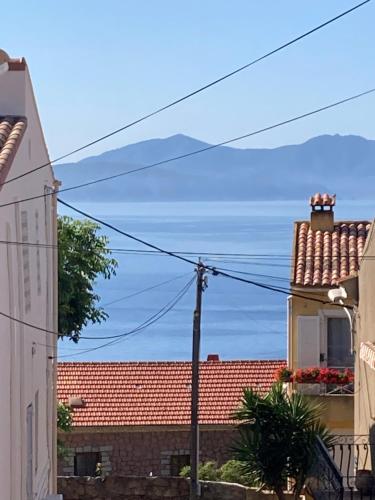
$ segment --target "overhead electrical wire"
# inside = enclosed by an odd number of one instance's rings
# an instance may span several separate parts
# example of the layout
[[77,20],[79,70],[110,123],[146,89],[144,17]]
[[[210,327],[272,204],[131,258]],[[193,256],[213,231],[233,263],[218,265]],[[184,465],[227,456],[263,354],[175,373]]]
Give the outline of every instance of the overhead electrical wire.
[[[194,280],[194,276],[192,279],[187,282],[184,286],[172,299],[159,310],[142,323],[136,327],[129,331],[121,334],[110,336],[98,336],[92,337],[80,336],[80,339],[100,340],[103,339],[117,339],[126,337],[144,329],[154,323],[168,312],[179,302],[186,293],[190,287]],[[32,343],[42,346],[54,348],[55,347],[47,344],[36,342]],[[72,349],[77,353],[84,351],[86,352],[91,349]]]
[[[358,94],[340,100],[330,104],[294,117],[246,134],[187,153],[183,154],[164,160],[116,174],[108,176],[76,185],[61,189],[59,193],[66,192],[86,187],[138,172],[146,170],[162,165],[193,156],[246,138],[254,136],[259,134],[297,121],[354,100],[365,96],[375,92],[375,87]],[[2,208],[50,196],[56,195],[55,191],[49,192],[10,202],[0,204],[0,208]]]
[[[158,321],[172,310],[182,299],[186,294],[195,280],[195,275],[183,288],[172,301],[171,301],[165,306],[157,313],[153,315],[150,319],[138,326],[138,327],[123,334],[115,336],[89,337],[81,337],[84,338],[89,338],[97,340],[100,339],[114,339],[109,342],[102,344],[98,346],[81,351],[76,353],[57,356],[58,359],[68,357],[76,356],[99,350],[109,346],[117,344],[125,340],[129,337],[137,334],[144,330]],[[50,358],[56,358],[56,356],[50,356]]]
[[371,1],[372,0],[366,0],[346,10],[313,28],[270,51],[261,56],[210,82],[169,103],[133,121],[114,130],[68,152],[50,161],[40,165],[29,171],[4,181],[0,185],[4,185],[24,177],[30,174],[69,157],[124,131],[174,106],[212,87],[235,75],[260,62],[307,37],[323,28],[353,12]]
[[88,218],[130,239],[174,258],[195,266],[201,266],[211,273],[215,276],[220,275],[241,282],[250,284],[257,287],[284,294],[301,298],[307,300],[326,304],[330,304],[339,307],[345,307],[350,308],[350,306],[341,305],[313,297],[309,297],[292,291],[247,279],[219,270],[215,267],[205,265],[169,251],[126,232],[115,226],[89,214],[58,198],[57,199],[60,203],[83,216]]
[[[291,261],[293,257],[289,254],[243,253],[235,253],[194,251],[183,251],[173,250],[172,253],[180,255],[188,255],[198,257],[214,257],[214,259],[209,258],[208,260],[226,263],[233,263],[243,265],[259,265],[265,267],[271,266],[288,268],[291,266],[284,264],[270,264],[268,261],[273,260],[286,260]],[[126,248],[108,247],[108,250],[112,253],[116,253],[128,255],[157,256],[166,256],[166,255],[154,250],[130,249]],[[29,246],[33,247],[57,249],[58,245],[39,243],[41,242],[28,242],[0,240],[0,244],[12,245]],[[360,260],[375,259],[375,255],[363,255],[358,257]],[[314,260],[314,257],[306,257],[306,260]],[[347,259],[347,255],[344,255],[339,258]],[[253,262],[253,260],[262,261],[266,261],[268,262]],[[231,258],[236,260],[229,260],[225,257]],[[271,278],[271,275],[263,275]]]
[[164,281],[148,287],[133,293],[100,305],[104,308],[109,306],[129,299],[144,293],[160,287],[178,280],[191,274],[191,272],[187,273],[185,273],[177,276],[168,280]]
[[[152,321],[157,317],[171,306],[177,300],[179,301],[181,296],[185,295],[185,294],[195,280],[195,274],[183,287],[176,295],[176,296],[169,301],[164,307],[154,314],[143,323],[136,328],[137,331],[141,325],[142,326],[152,320]],[[125,334],[115,334],[117,335],[103,336],[83,336],[79,338],[93,340],[122,338]]]
[[[52,330],[47,329],[34,324],[14,317],[4,312],[0,311],[0,315],[10,320],[39,331],[46,333],[52,334],[59,337],[61,340],[68,337],[60,332]],[[127,297],[122,297],[118,299],[119,301],[128,298],[132,297],[136,295],[139,295],[157,287],[167,284],[187,276],[191,274],[191,272],[185,273],[174,278],[170,280],[165,281],[139,291]],[[85,338],[87,337],[81,336],[79,338]],[[44,344],[47,347],[54,347],[52,346],[48,346]]]

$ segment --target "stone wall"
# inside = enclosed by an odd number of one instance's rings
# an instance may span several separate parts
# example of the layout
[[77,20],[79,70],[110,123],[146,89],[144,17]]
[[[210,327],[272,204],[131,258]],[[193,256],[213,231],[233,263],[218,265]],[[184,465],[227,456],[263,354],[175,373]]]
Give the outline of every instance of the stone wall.
[[[166,478],[156,477],[134,477],[109,476],[104,479],[84,477],[58,477],[58,493],[63,494],[64,500],[160,500],[164,499],[171,500],[189,500],[189,480],[175,477]],[[275,495],[259,492],[254,489],[235,484],[201,481],[201,500],[276,500]]]
[[[76,453],[85,452],[100,452],[104,473],[125,476],[133,475],[144,476],[170,476],[172,459],[176,455],[188,455],[190,446],[190,434],[188,430],[167,430],[151,430],[107,432],[73,432],[59,436],[67,449],[66,458],[59,460],[58,474],[62,476],[74,475],[74,457]],[[201,426],[200,433],[200,457],[201,461],[215,460],[220,465],[231,458],[230,450],[234,440],[236,430],[226,427],[221,430],[205,430]]]

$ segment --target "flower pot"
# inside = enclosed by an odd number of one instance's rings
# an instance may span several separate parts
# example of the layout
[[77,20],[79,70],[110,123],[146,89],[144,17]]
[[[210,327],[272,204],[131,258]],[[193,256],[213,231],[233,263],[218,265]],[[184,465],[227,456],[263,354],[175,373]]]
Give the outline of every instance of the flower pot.
[[374,487],[375,483],[374,477],[371,470],[362,469],[358,470],[357,470],[356,474],[355,483],[356,488],[362,493],[360,494],[368,495],[371,493]]

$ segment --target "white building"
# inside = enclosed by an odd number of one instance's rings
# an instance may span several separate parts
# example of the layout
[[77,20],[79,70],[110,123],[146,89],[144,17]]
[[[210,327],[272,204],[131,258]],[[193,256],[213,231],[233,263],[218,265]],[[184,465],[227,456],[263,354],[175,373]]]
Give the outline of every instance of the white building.
[[55,196],[43,196],[33,200],[14,204],[18,200],[46,194],[54,190],[54,178],[50,165],[13,181],[17,177],[40,165],[48,163],[49,159],[27,65],[24,59],[11,59],[4,51],[0,51],[0,301],[0,468],[2,475],[0,500],[28,500],[43,499],[55,491],[56,465],[56,425],[54,384],[55,370],[56,336],[30,327],[25,322],[52,331],[57,331],[57,262],[56,203]]

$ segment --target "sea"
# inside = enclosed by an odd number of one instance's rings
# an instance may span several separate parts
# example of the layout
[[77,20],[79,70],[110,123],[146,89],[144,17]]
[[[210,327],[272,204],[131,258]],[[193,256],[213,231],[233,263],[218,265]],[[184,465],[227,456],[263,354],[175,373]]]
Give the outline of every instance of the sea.
[[[73,203],[76,207],[140,239],[172,252],[184,252],[183,256],[194,261],[200,257],[205,264],[222,269],[231,274],[261,285],[269,285],[281,291],[275,291],[221,276],[207,275],[207,287],[203,295],[201,330],[201,360],[206,359],[208,354],[217,354],[221,360],[248,359],[285,359],[287,342],[287,291],[289,283],[294,220],[309,220],[310,208],[306,200],[293,201],[126,203]],[[65,339],[59,341],[59,357],[61,361],[128,361],[191,360],[193,314],[195,303],[194,265],[154,251],[147,247],[104,226],[99,232],[109,237],[109,246],[118,262],[117,274],[109,280],[98,279],[94,289],[100,297],[100,304],[108,314],[108,321],[83,328],[81,340],[77,344]],[[359,201],[339,200],[334,214],[336,220],[372,220],[375,215],[375,200]],[[59,214],[77,217],[77,214],[60,205]]]

